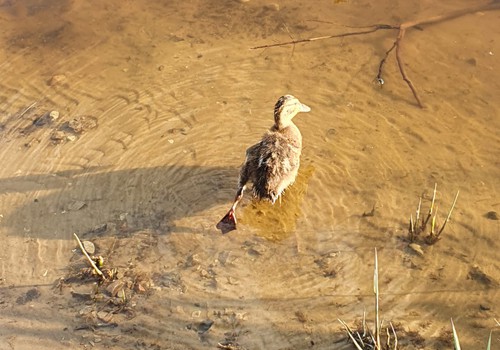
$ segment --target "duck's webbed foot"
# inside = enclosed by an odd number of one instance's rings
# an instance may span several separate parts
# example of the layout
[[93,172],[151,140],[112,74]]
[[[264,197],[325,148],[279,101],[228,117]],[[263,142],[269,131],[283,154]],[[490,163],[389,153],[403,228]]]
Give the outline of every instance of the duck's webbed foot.
[[225,234],[231,231],[236,230],[236,224],[237,222],[235,212],[237,206],[241,199],[242,199],[244,190],[245,190],[245,185],[239,187],[235,197],[235,200],[231,208],[223,218],[219,222],[216,226],[217,229],[221,230],[222,233]]
[[220,230],[223,234],[225,234],[231,231],[236,230],[236,219],[235,212],[233,208],[231,208],[228,212],[219,222],[216,226],[216,228]]

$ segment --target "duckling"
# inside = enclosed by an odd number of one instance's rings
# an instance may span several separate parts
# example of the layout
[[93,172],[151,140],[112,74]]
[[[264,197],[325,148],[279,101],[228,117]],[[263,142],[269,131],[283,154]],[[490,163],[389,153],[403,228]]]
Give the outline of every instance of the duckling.
[[285,95],[279,98],[274,108],[274,124],[263,136],[260,142],[246,149],[246,158],[240,172],[237,191],[232,207],[216,226],[224,234],[236,229],[236,217],[235,213],[236,207],[242,198],[248,182],[253,182],[253,196],[260,200],[269,200],[273,205],[286,188],[294,182],[299,169],[302,144],[302,137],[298,127],[291,121],[298,112],[309,112],[310,108],[291,95]]

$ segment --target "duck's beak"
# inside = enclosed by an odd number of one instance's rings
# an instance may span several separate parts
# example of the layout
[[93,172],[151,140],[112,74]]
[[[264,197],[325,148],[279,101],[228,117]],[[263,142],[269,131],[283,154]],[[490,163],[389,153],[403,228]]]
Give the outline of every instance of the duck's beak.
[[300,103],[300,107],[299,108],[300,112],[307,112],[311,111],[311,108],[308,106],[304,104]]

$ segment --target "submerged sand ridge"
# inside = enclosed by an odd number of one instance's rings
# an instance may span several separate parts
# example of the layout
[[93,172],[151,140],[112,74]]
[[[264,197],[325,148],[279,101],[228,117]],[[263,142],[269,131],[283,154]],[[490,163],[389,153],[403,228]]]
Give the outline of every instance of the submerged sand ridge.
[[[399,329],[401,349],[451,349],[450,317],[454,320],[464,348],[485,348],[489,331],[493,328],[492,349],[498,342],[498,266],[499,113],[498,11],[481,12],[406,32],[402,49],[405,66],[426,107],[418,108],[392,56],[386,63],[382,89],[374,80],[381,59],[393,43],[396,33],[390,31],[261,50],[250,47],[337,33],[376,23],[398,24],[478,5],[466,1],[440,5],[417,2],[342,2],[320,1],[311,4],[252,0],[151,3],[21,1],[0,3],[2,27],[0,102],[0,235],[3,248],[0,252],[0,349],[79,347],[197,349],[231,346],[238,349],[351,349],[337,317],[354,326],[366,308],[372,320],[373,249],[378,247],[382,315]],[[232,201],[245,149],[257,141],[272,122],[272,109],[277,97],[290,92],[313,109],[295,120],[305,140],[298,180],[275,207],[246,198],[239,209],[239,230],[222,237],[214,227]],[[420,241],[423,256],[407,246],[408,221],[421,195],[427,211],[437,182],[438,223],[443,221],[458,189],[460,197],[440,241],[431,246]],[[79,274],[87,265],[72,235],[94,242],[97,254],[106,258],[104,267],[117,269],[117,281],[96,290],[95,277]]]

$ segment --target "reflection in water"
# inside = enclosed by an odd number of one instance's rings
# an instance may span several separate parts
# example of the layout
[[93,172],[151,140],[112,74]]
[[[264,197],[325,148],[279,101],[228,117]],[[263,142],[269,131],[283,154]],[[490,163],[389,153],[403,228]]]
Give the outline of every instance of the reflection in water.
[[293,185],[288,188],[281,197],[274,205],[267,201],[254,201],[242,210],[241,221],[241,225],[247,225],[256,229],[259,236],[271,241],[280,241],[285,239],[291,234],[296,233],[297,224],[297,220],[302,217],[302,207],[305,194],[306,196],[308,182],[314,173],[314,167],[311,165],[305,166],[303,164]]

